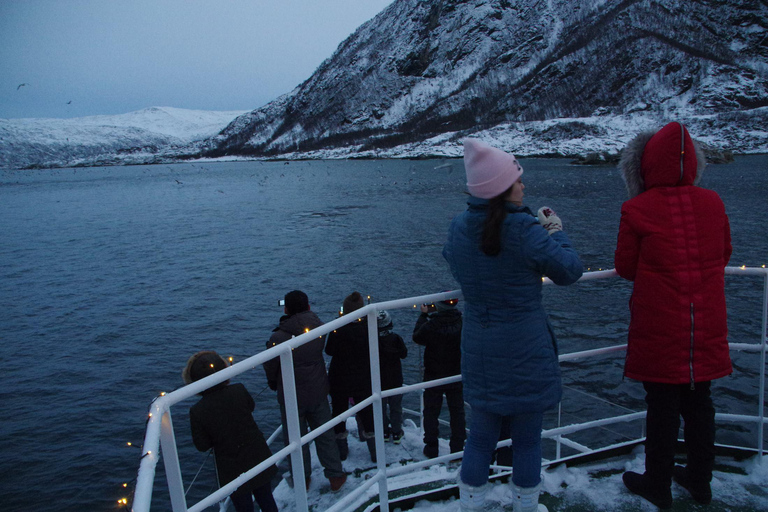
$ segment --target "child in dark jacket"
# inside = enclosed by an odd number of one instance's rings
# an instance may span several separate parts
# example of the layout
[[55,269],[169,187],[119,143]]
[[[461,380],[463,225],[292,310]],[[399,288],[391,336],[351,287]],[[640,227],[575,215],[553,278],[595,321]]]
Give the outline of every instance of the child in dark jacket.
[[[190,410],[191,431],[194,444],[199,451],[206,451],[213,448],[220,486],[225,485],[272,455],[263,435],[252,416],[255,405],[253,398],[242,384],[230,384],[226,381],[202,392],[202,397]],[[277,512],[278,508],[272,494],[270,482],[278,469],[273,465],[238,488],[230,497],[236,512],[254,512],[251,494],[263,512]],[[192,356],[182,374],[183,380],[187,384],[197,381],[227,367],[227,363],[215,351],[201,351]]]
[[[382,390],[397,388],[403,386],[403,378],[401,362],[407,355],[407,348],[401,336],[393,332],[393,323],[387,311],[380,311],[377,318],[379,345],[380,369],[381,376]],[[392,439],[395,444],[399,444],[403,435],[402,424],[402,395],[395,395],[382,400],[385,429],[385,440]]]

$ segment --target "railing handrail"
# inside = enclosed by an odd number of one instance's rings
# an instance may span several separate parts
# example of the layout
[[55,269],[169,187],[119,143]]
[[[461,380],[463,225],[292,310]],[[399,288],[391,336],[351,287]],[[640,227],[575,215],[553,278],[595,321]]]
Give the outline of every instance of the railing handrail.
[[[149,511],[154,480],[161,442],[167,451],[164,458],[171,496],[173,509],[193,512],[211,505],[262,470],[291,453],[300,453],[301,447],[323,433],[313,431],[295,440],[298,417],[292,363],[293,349],[364,317],[369,317],[369,339],[373,392],[370,398],[345,414],[334,418],[320,429],[325,431],[363,407],[373,404],[376,418],[376,441],[379,468],[377,474],[333,506],[330,510],[338,510],[358,497],[372,485],[378,483],[380,487],[381,511],[388,512],[386,482],[387,472],[381,427],[381,397],[409,392],[461,380],[460,376],[408,385],[383,392],[380,387],[377,334],[375,316],[380,310],[416,307],[423,303],[464,297],[460,290],[455,290],[370,304],[232,365],[205,378],[158,397],[151,403],[132,508],[136,512]],[[268,459],[188,509],[183,494],[179,496],[181,476],[169,408],[175,404],[276,358],[280,358],[289,428],[289,444]],[[742,266],[725,268],[726,275],[751,275],[764,277],[763,320],[760,344],[731,344],[731,349],[761,351],[761,378],[759,395],[760,415],[750,418],[764,425],[765,365],[767,348],[766,325],[768,321],[768,269]],[[596,356],[627,349],[626,344],[559,355],[560,362]],[[614,269],[584,273],[579,282],[619,276]],[[556,428],[548,434],[559,437],[564,432],[574,431],[579,426]],[[296,486],[297,497],[306,506],[306,490],[301,486]],[[292,458],[294,472],[304,467],[301,456]],[[762,456],[762,427],[758,431],[758,450]],[[738,421],[734,415],[724,415],[731,421]],[[550,279],[544,278],[544,284],[551,284]],[[399,468],[396,473],[402,473],[404,468]]]

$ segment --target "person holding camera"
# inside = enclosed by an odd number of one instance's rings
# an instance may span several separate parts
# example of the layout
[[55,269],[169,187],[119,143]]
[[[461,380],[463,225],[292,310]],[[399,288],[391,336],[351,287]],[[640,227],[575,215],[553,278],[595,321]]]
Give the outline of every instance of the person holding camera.
[[542,277],[549,277],[556,285],[570,285],[582,277],[583,265],[563,229],[562,221],[550,208],[541,207],[536,215],[523,205],[524,187],[522,180],[523,169],[514,156],[475,139],[465,139],[464,144],[464,162],[469,192],[468,209],[452,220],[443,252],[453,275],[461,287],[465,301],[462,337],[462,373],[464,396],[471,407],[471,426],[463,456],[459,483],[461,510],[483,510],[491,458],[498,442],[502,419],[510,417],[514,472],[512,477],[513,507],[516,512],[546,511],[546,507],[538,503],[541,478],[541,432],[544,412],[555,407],[561,399],[562,389],[556,340],[542,301]]
[[[331,419],[331,413],[328,402],[329,383],[323,355],[324,337],[318,337],[294,349],[292,353],[301,434],[305,435],[309,430],[317,428]],[[284,296],[284,315],[267,343],[268,349],[309,331],[324,323],[311,311],[307,295],[301,291],[295,289]],[[329,430],[314,439],[317,455],[333,492],[338,491],[345,482],[347,477],[343,470],[338,448],[335,442],[334,434]],[[282,377],[279,357],[263,363],[269,387],[277,391],[281,414],[283,438],[286,446],[289,445]],[[310,482],[311,464],[309,445],[304,445],[302,449],[305,475],[305,482],[308,488]]]
[[[457,308],[458,299],[436,302],[434,311],[427,304],[421,305],[421,314],[417,320],[412,336],[414,342],[424,347],[423,369],[425,382],[461,374],[461,346],[462,314]],[[424,428],[424,455],[430,458],[438,457],[439,419],[444,395],[450,416],[450,439],[449,444],[451,453],[462,451],[466,437],[464,403],[462,382],[424,389],[424,404],[423,416]]]

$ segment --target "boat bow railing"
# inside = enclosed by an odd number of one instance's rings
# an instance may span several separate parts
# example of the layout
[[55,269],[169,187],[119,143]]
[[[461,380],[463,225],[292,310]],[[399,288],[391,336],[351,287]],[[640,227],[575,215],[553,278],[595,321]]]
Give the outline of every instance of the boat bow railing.
[[[389,512],[388,478],[462,457],[460,452],[402,466],[387,467],[384,443],[382,399],[394,395],[420,391],[427,388],[460,381],[461,375],[382,391],[379,364],[377,317],[378,311],[410,308],[419,304],[463,297],[458,290],[371,304],[237,363],[208,377],[156,398],[150,407],[132,509],[136,512],[149,512],[156,468],[162,453],[173,512],[197,512],[221,502],[238,487],[272,465],[291,455],[292,474],[304,474],[301,447],[371,404],[374,412],[377,465],[376,473],[329,508],[329,512],[340,511],[357,504],[372,485],[378,485],[379,506],[382,512]],[[254,369],[275,358],[279,358],[283,383],[289,444],[261,463],[192,506],[187,506],[171,414],[172,406],[222,382]],[[292,350],[318,337],[323,337],[332,331],[364,317],[368,318],[372,395],[322,426],[301,437],[293,368]],[[760,352],[760,376],[758,410],[755,416],[718,413],[715,418],[719,421],[757,423],[757,453],[763,455],[763,434],[766,421],[764,410],[768,311],[768,270],[764,268],[726,267],[726,275],[759,276],[763,278],[762,328],[759,343],[731,343],[731,350]],[[560,461],[560,446],[565,445],[582,452],[591,450],[567,439],[566,435],[592,428],[645,418],[643,411],[544,430],[541,437],[553,439],[557,444],[557,459],[549,463]],[[625,344],[559,355],[561,362],[600,356],[627,349]],[[306,487],[299,485],[294,487],[297,511],[308,511]],[[586,272],[579,282],[617,277],[615,270]],[[511,441],[500,441],[499,446],[509,446]],[[279,435],[276,431],[270,438],[270,443]]]

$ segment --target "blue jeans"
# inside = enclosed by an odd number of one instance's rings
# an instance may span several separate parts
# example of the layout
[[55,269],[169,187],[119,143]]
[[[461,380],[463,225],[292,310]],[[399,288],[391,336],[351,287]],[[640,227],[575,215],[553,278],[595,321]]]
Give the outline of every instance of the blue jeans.
[[[474,487],[483,486],[488,480],[489,468],[492,455],[498,442],[503,416],[485,411],[473,409],[471,413],[471,427],[464,451],[460,475],[463,482]],[[510,420],[513,449],[513,474],[512,479],[515,485],[525,488],[533,487],[539,484],[541,468],[541,431],[544,413],[528,413],[506,417]]]

